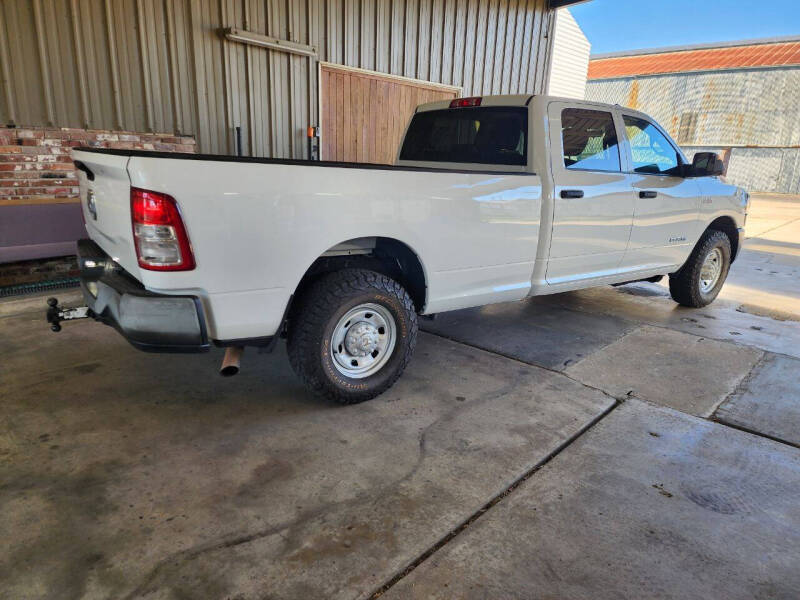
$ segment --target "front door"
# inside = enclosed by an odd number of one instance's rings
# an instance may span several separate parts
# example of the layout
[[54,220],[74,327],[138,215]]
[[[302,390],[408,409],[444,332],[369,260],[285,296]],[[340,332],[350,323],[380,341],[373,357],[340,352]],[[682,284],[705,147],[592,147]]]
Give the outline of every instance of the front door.
[[622,113],[626,139],[623,144],[633,177],[635,208],[630,241],[622,266],[629,268],[645,269],[676,265],[683,261],[696,241],[699,231],[700,188],[696,180],[680,176],[680,166],[684,160],[681,154],[664,132],[653,123],[643,117]]
[[552,237],[546,277],[548,284],[555,285],[612,275],[617,272],[626,250],[631,229],[634,204],[630,175],[622,172],[617,128],[611,111],[590,107],[578,107],[562,102],[552,102],[548,109],[552,154],[552,166],[554,181],[554,207]]

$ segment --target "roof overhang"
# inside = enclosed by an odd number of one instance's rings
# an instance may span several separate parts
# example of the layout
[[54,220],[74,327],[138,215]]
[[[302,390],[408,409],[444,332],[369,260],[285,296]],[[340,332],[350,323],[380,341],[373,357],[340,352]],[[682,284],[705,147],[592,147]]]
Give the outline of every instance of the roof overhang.
[[587,2],[592,0],[549,0],[549,8],[554,9],[563,8],[572,5]]

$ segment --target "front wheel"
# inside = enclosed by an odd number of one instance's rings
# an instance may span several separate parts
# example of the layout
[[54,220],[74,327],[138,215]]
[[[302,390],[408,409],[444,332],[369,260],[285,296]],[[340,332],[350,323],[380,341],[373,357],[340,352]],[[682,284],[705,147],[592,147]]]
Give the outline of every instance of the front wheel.
[[295,372],[314,391],[343,404],[350,404],[372,399],[391,387],[404,370],[414,350],[418,325],[413,303],[403,286],[386,275],[366,269],[345,269],[324,275],[306,291],[291,314],[287,347],[290,362]]
[[715,230],[709,230],[703,236],[684,265],[677,273],[670,275],[669,284],[671,295],[675,301],[684,306],[698,308],[708,305],[716,298],[727,276],[731,262],[731,247],[729,238],[725,233]]

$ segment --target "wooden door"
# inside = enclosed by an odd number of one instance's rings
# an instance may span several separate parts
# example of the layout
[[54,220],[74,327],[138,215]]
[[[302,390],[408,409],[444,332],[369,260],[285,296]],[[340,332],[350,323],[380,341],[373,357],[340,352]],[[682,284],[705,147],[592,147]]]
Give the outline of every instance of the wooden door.
[[395,159],[408,122],[416,106],[423,103],[454,98],[459,95],[460,89],[456,87],[388,75],[325,63],[320,64],[321,139],[321,160],[391,164]]

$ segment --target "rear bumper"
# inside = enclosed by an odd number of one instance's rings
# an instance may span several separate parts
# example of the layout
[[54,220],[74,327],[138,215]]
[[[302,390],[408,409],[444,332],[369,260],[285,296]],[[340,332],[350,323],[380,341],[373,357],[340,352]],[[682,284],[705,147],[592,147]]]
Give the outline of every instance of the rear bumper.
[[134,346],[140,350],[150,352],[196,353],[209,351],[209,342],[202,305],[197,297],[185,295],[166,295],[150,292],[109,258],[98,245],[90,240],[78,241],[78,258],[82,291],[87,304],[94,314],[95,319],[115,328]]

